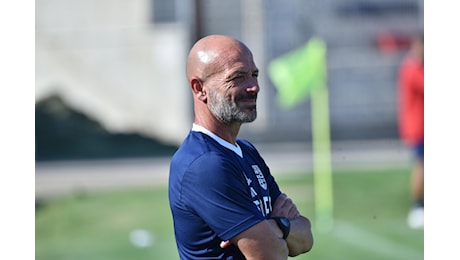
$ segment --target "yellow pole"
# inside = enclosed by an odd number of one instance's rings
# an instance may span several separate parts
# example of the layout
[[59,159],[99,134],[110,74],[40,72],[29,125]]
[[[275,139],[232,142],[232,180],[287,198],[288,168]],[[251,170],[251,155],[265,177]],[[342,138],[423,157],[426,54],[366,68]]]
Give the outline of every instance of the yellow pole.
[[312,130],[313,154],[314,187],[316,218],[316,226],[320,232],[329,232],[333,227],[333,195],[332,172],[331,159],[330,136],[328,90],[326,86],[322,86],[312,90],[311,96]]

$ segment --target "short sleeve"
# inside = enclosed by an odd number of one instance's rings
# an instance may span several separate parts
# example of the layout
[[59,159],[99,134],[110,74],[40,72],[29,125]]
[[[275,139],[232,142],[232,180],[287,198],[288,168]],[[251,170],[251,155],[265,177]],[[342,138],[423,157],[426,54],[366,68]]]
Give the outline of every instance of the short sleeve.
[[233,237],[261,221],[265,218],[253,203],[251,197],[246,181],[242,172],[235,163],[219,154],[211,152],[201,156],[192,163],[184,177],[182,191],[182,199],[188,207],[203,219],[216,234],[223,240],[227,240]]

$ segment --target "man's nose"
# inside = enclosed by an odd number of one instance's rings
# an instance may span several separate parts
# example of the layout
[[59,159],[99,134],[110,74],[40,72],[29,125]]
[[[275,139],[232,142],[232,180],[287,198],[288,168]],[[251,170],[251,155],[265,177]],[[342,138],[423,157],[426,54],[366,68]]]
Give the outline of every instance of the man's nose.
[[249,85],[246,90],[247,90],[247,92],[257,93],[261,90],[260,89],[257,79],[253,79],[249,84]]

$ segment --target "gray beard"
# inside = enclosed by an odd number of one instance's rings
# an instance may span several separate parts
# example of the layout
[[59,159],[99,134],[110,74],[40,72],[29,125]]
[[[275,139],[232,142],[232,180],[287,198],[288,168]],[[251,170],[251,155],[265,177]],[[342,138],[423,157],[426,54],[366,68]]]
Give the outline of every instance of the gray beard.
[[219,95],[218,91],[212,91],[212,90],[208,92],[210,96],[208,100],[209,100],[209,107],[214,116],[215,116],[221,121],[227,124],[236,123],[240,123],[251,122],[255,120],[257,116],[256,110],[249,112],[245,112],[240,109],[235,102],[230,99],[226,99],[223,95]]

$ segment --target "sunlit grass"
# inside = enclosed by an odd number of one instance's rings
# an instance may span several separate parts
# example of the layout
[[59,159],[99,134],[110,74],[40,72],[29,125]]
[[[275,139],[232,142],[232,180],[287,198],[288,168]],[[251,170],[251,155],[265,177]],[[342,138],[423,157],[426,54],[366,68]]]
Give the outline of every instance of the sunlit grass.
[[[139,259],[178,259],[167,195],[167,186],[146,188],[127,189],[107,192],[74,194],[48,201],[41,207],[36,210],[35,222],[36,242],[36,259],[50,260],[57,259],[108,259],[112,260]],[[312,251],[294,259],[423,259],[423,230],[410,230],[406,224],[406,216],[410,201],[408,191],[409,169],[371,170],[334,172],[334,216],[336,224],[331,232],[325,233],[318,232],[315,227],[313,174],[308,173],[290,174],[285,176],[281,175],[277,177],[280,188],[294,200],[302,214],[310,218],[313,224],[315,243]],[[139,248],[130,243],[130,232],[136,229],[146,229],[153,235],[153,244],[149,247]]]

